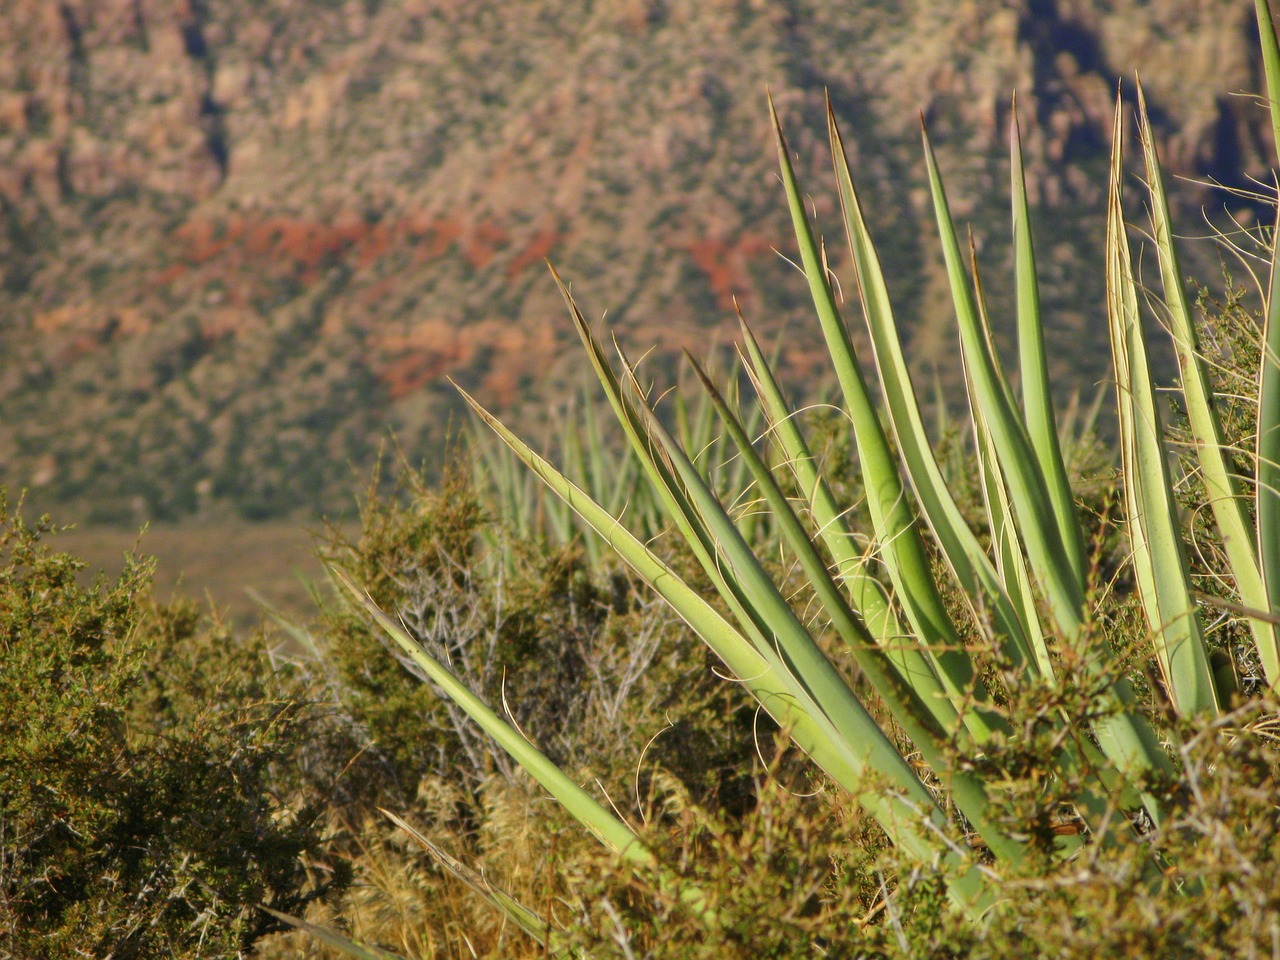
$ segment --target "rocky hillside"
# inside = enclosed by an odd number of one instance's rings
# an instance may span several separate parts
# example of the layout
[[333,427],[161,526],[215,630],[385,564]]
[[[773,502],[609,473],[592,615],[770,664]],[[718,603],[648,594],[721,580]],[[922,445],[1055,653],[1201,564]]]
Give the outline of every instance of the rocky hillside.
[[[596,316],[604,312],[635,348],[706,347],[710,335],[729,337],[733,296],[768,335],[787,325],[786,362],[801,377],[817,359],[794,272],[773,250],[790,248],[763,103],[767,83],[791,132],[824,225],[835,235],[821,124],[824,88],[838,111],[915,333],[914,357],[945,366],[951,351],[918,154],[918,114],[938,140],[959,216],[973,220],[997,303],[1004,246],[1008,94],[1016,88],[1028,152],[1064,382],[1089,383],[1105,373],[1086,344],[1101,336],[1094,240],[1115,85],[1119,73],[1142,73],[1173,173],[1236,183],[1268,169],[1262,113],[1242,92],[1261,88],[1250,39],[1252,7],[1241,0],[976,0],[854,4],[829,0],[0,0],[0,481],[29,488],[39,504],[71,504],[87,519],[128,521],[231,509],[251,517],[342,507],[389,429],[413,456],[437,446],[458,410],[446,374],[502,409],[556,395],[583,376],[543,259],[552,258]],[[1222,204],[1224,197],[1186,186],[1185,205]]]

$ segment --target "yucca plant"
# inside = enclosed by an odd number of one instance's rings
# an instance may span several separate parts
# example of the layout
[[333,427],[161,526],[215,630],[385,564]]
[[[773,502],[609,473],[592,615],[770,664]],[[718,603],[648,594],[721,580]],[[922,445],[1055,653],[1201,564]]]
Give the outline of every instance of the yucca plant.
[[[611,428],[612,411],[593,393],[584,391],[553,413],[547,428],[548,443],[564,475],[646,542],[664,532],[666,525],[662,504],[639,462]],[[578,516],[568,503],[551,493],[492,432],[477,430],[471,434],[469,448],[473,458],[475,487],[494,515],[524,535],[537,536],[559,545],[580,541],[590,566],[599,569],[609,560],[608,546]],[[723,502],[745,505],[739,512],[740,526],[747,540],[759,549],[772,533],[767,514],[747,508],[753,501],[752,483],[743,461],[735,455],[731,439],[717,429],[715,407],[704,394],[688,404],[683,391],[675,393],[673,427],[683,449],[693,452],[694,461]],[[497,529],[485,533],[496,554],[501,554]],[[759,426],[758,410],[747,426]]]
[[[853,505],[840,501],[757,339],[743,322],[742,353],[766,428],[761,441],[743,410],[690,361],[789,558],[804,575],[804,598],[822,613],[806,623],[791,592],[769,573],[775,567],[744,538],[735,508],[718,497],[691,448],[664,425],[623,351],[616,368],[557,275],[569,313],[652,496],[715,588],[713,599],[688,583],[596,495],[538,454],[468,396],[470,404],[512,451],[686,621],[834,786],[849,793],[907,860],[942,877],[956,908],[977,923],[1001,896],[995,877],[1076,856],[1083,844],[1106,846],[1161,828],[1177,803],[1181,782],[1180,724],[1207,724],[1231,707],[1232,682],[1214,663],[1189,565],[1160,408],[1147,355],[1142,292],[1135,278],[1122,204],[1122,111],[1118,102],[1112,144],[1106,249],[1107,308],[1114,362],[1124,509],[1135,595],[1145,621],[1146,650],[1113,650],[1099,626],[1117,592],[1099,592],[1062,453],[1048,379],[1034,252],[1017,123],[1010,130],[1019,394],[997,356],[976,264],[960,242],[928,135],[923,137],[929,184],[959,331],[985,516],[978,530],[966,520],[928,437],[881,267],[834,116],[827,111],[836,182],[871,354],[857,357],[823,245],[808,218],[788,147],[774,114],[779,160],[803,268],[852,431],[868,529],[855,528]],[[1153,243],[1196,463],[1228,567],[1216,572],[1229,584],[1269,689],[1280,680],[1280,272],[1273,237],[1254,441],[1248,480],[1232,473],[1179,266],[1162,175],[1140,87],[1137,108]],[[666,864],[626,822],[538,752],[521,734],[432,660],[395,617],[375,608],[354,583],[337,577],[404,651],[605,846],[646,872],[712,930],[721,922],[713,899]],[[990,764],[1024,734],[1007,705],[1036,697],[1047,706],[1035,718],[1070,806],[1048,849],[1001,814]],[[1256,0],[1273,123],[1280,134],[1280,52],[1265,1]],[[534,937],[553,945],[554,926],[496,890],[484,894]],[[1176,874],[1177,865],[1151,860],[1145,882],[1156,887]],[[832,662],[836,648],[855,663],[861,679],[853,684]],[[1066,687],[1086,692],[1084,713],[1069,711]],[[875,402],[863,365],[875,372],[881,401]],[[1150,691],[1144,701],[1134,690],[1135,677]]]

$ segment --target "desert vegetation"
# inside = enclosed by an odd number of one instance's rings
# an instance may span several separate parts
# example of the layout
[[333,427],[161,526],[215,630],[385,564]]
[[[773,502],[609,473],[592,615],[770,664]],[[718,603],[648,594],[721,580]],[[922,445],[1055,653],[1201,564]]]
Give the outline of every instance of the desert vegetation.
[[0,954],[6,957],[206,957],[239,955],[282,924],[260,910],[261,903],[292,911],[346,884],[346,864],[320,868],[329,828],[323,784],[305,787],[319,707],[289,676],[270,670],[262,636],[235,641],[189,602],[160,607],[147,599],[148,565],[131,562],[117,582],[79,583],[80,562],[52,548],[55,529],[46,518],[29,525],[0,493],[0,730]]
[[[332,531],[318,546],[331,574],[312,617],[238,639],[186,606],[149,602],[144,567],[130,566],[117,584],[76,582],[76,562],[43,546],[57,529],[0,508],[0,625],[5,745],[0,757],[0,948],[13,956],[520,957],[1272,957],[1280,930],[1280,725],[1280,249],[1273,226],[1242,227],[1217,239],[1226,270],[1212,282],[1189,282],[1145,94],[1138,83],[1113,104],[1102,264],[1114,398],[1089,413],[1054,409],[1037,240],[1016,107],[1008,113],[1014,362],[1000,354],[977,245],[964,241],[927,131],[922,181],[939,248],[968,413],[948,408],[914,381],[868,200],[832,109],[826,113],[836,199],[822,208],[770,103],[780,178],[829,379],[799,398],[743,315],[735,355],[689,359],[685,383],[655,385],[620,338],[612,354],[559,274],[551,274],[600,389],[570,401],[538,449],[466,393],[477,427],[430,475],[406,468],[394,489],[372,477],[355,537]],[[1280,48],[1265,0],[1255,0],[1271,127],[1280,142]],[[1149,356],[1163,337],[1177,364],[1176,384],[1162,388]],[[824,208],[842,227],[846,253],[815,224]],[[1147,220],[1131,226],[1124,193],[1140,192]],[[1275,205],[1274,183],[1251,199]]]
[[[1145,98],[1139,84],[1135,103],[1159,296],[1137,281],[1123,209],[1125,105],[1118,100],[1112,134],[1105,272],[1120,456],[1109,503],[1083,519],[1064,462],[1047,373],[1036,261],[1016,112],[1010,135],[1020,391],[1015,393],[996,351],[976,255],[962,249],[932,145],[924,138],[929,187],[951,291],[969,400],[972,477],[946,476],[926,430],[881,265],[833,112],[827,114],[838,193],[880,398],[875,401],[842,315],[837,276],[810,221],[787,142],[774,115],[780,165],[804,271],[838,382],[836,408],[846,418],[857,460],[855,496],[838,496],[817,453],[745,319],[741,357],[765,430],[745,426],[743,411],[691,360],[738,471],[738,489],[716,491],[703,445],[677,439],[622,346],[616,368],[557,275],[570,314],[645,480],[639,505],[656,500],[689,570],[655,546],[468,397],[481,419],[711,650],[780,735],[810,760],[831,820],[872,832],[900,875],[925,873],[947,936],[985,941],[1000,918],[1015,915],[1009,885],[1078,887],[1120,865],[1125,885],[1162,904],[1204,909],[1220,885],[1182,862],[1201,864],[1203,780],[1231,767],[1196,756],[1197,745],[1268,750],[1269,692],[1280,677],[1280,628],[1274,608],[1280,437],[1280,322],[1264,316],[1255,351],[1231,339],[1248,331],[1221,314],[1199,333],[1187,293]],[[424,642],[421,617],[392,616],[359,580],[335,569],[335,577],[413,668],[489,736],[614,858],[614,872],[631,879],[633,899],[571,900],[539,910],[441,851],[416,828],[391,814],[401,828],[544,948],[593,955],[607,948],[582,936],[594,916],[612,955],[676,955],[672,925],[687,925],[702,948],[857,955],[867,946],[830,881],[801,886],[807,907],[836,924],[832,936],[743,934],[722,874],[691,869],[684,831],[654,815],[670,794],[659,784],[627,815],[606,790],[584,786],[577,765],[536,746],[502,695],[498,712],[446,649]],[[1173,469],[1142,316],[1149,301],[1168,327],[1180,368],[1181,459]],[[1145,934],[1144,955],[1204,949],[1163,923]],[[1269,935],[1247,918],[1272,912],[1260,902],[1213,924],[1261,945]],[[1280,85],[1280,55],[1266,6],[1259,2],[1258,18],[1268,76]],[[1275,276],[1275,245],[1262,236],[1255,251],[1234,243],[1247,271],[1260,262]],[[881,878],[880,904],[894,928],[905,892]],[[1209,379],[1212,371],[1250,385],[1243,408]],[[1199,516],[1197,540],[1185,539],[1181,509]],[[1271,857],[1269,839],[1245,857],[1251,868]],[[725,842],[718,853],[730,874],[743,866]],[[1207,333],[1218,342],[1213,356],[1200,347]],[[958,493],[977,490],[966,515]],[[659,904],[671,913],[650,927]],[[899,948],[911,941],[898,919]],[[1209,575],[1217,591],[1192,585]]]

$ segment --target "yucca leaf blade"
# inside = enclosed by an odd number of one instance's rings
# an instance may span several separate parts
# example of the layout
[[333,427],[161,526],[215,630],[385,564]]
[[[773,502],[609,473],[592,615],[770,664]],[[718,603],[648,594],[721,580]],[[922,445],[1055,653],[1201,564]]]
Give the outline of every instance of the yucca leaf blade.
[[[1274,616],[1280,603],[1280,244],[1273,233],[1270,289],[1265,316],[1258,411],[1256,519],[1260,566],[1268,602],[1263,608]],[[1274,686],[1276,681],[1269,676],[1268,680]]]
[[[1223,435],[1192,318],[1172,229],[1167,197],[1143,90],[1137,85],[1140,139],[1144,154],[1153,233],[1173,341],[1181,375],[1186,414],[1193,439],[1200,475],[1242,604],[1261,611],[1271,608],[1262,576],[1254,536],[1246,513],[1245,500],[1237,480],[1231,473],[1224,451]],[[1280,680],[1280,634],[1275,625],[1255,617],[1248,621],[1269,684]]]
[[[1075,577],[1073,564],[1068,563],[1045,490],[1046,486],[1022,424],[1014,412],[987,335],[980,323],[937,164],[926,133],[922,131],[931,193],[961,334],[961,344],[971,365],[979,416],[985,416],[993,443],[1036,580],[1046,596],[1059,627],[1071,646],[1081,643],[1084,624],[1084,585]],[[1096,662],[1094,651],[1078,650],[1079,661],[1098,678],[1110,678],[1106,698],[1111,714],[1094,728],[1104,752],[1132,784],[1139,784],[1149,772],[1171,773],[1172,767],[1149,723],[1134,711],[1132,694],[1127,682],[1110,674],[1107,665]],[[1143,793],[1144,805],[1157,824],[1165,818],[1162,806],[1153,794]]]
[[1202,712],[1217,713],[1219,706],[1206,646],[1195,607],[1162,433],[1161,421],[1148,361],[1122,208],[1121,185],[1123,176],[1121,112],[1118,102],[1113,134],[1112,171],[1108,205],[1107,264],[1108,309],[1117,387],[1128,526],[1137,582],[1160,666],[1176,709],[1186,717]]
[[1046,482],[1054,516],[1075,576],[1082,584],[1085,578],[1083,537],[1063,459],[1049,380],[1034,247],[1015,99],[1010,127],[1012,204],[1018,340],[1023,409],[1029,438]]
[[748,369],[763,404],[771,435],[781,446],[786,463],[803,495],[807,497],[814,526],[833,559],[840,576],[870,632],[915,689],[943,691],[932,661],[910,641],[891,604],[885,588],[868,570],[871,559],[864,555],[847,520],[847,513],[838,506],[829,486],[817,467],[814,457],[796,422],[796,418],[752,331],[740,317],[744,345],[750,363]]
[[1267,98],[1273,133],[1273,144],[1280,150],[1280,46],[1267,0],[1255,0],[1255,11],[1262,51]]
[[[821,712],[789,674],[778,669],[778,662],[767,645],[764,654],[716,611],[699,593],[688,586],[671,568],[593,500],[513,434],[464,392],[462,397],[521,459],[631,566],[641,578],[655,589],[743,682],[786,729],[792,729],[797,741],[843,786],[855,793],[861,789],[860,778],[832,746],[837,741],[814,722]],[[812,704],[812,711],[800,708]]]
[[656,860],[630,827],[597,801],[496,713],[419,644],[401,624],[394,620],[384,611],[340,569],[330,566],[331,575],[410,660],[527,772],[555,797],[567,811],[577,819],[606,846],[620,856],[644,866],[656,866]]
[[[635,403],[626,394],[601,345],[591,330],[569,290],[552,267],[552,275],[560,291],[580,339],[586,349],[595,374],[626,437],[635,460],[639,462],[649,481],[646,489],[654,491],[663,511],[674,523],[708,576],[741,622],[750,621],[750,610],[742,595],[742,589],[716,562],[716,544],[703,528],[695,522],[695,514],[682,484],[675,475],[670,465],[655,446]],[[759,645],[766,645],[762,637],[754,637]],[[637,390],[637,399],[644,393]]]
[[1083,570],[1083,561],[1069,558],[1048,494],[1048,484],[1033,451],[1026,427],[1013,410],[996,355],[990,350],[988,334],[982,326],[937,162],[927,132],[921,130],[936,221],[959,328],[961,345],[971,372],[978,414],[985,418],[1007,483],[1015,514],[1038,584],[1046,595],[1059,626],[1069,638],[1077,634],[1084,622],[1084,584],[1077,571]]
[[263,906],[259,908],[281,921],[301,930],[317,940],[357,960],[407,960],[400,955],[379,947],[359,942],[322,926],[310,923],[302,919]]
[[732,572],[749,598],[754,622],[764,626],[769,642],[761,653],[767,657],[772,649],[779,650],[787,669],[794,674],[818,705],[837,727],[853,722],[846,730],[848,743],[852,745],[879,728],[817,645],[747,543],[686,452],[682,450],[649,409],[642,403],[637,406],[646,416],[648,430],[655,441],[661,445],[674,471],[679,475],[699,518],[716,547],[718,564]]
[[[893,841],[922,862],[944,861],[953,872],[948,882],[956,898],[968,910],[979,912],[991,901],[976,868],[960,863],[954,851],[939,850],[935,832],[945,818],[919,780],[872,720],[852,745],[794,676],[767,657],[649,549],[464,392],[463,398],[530,468],[575,510],[703,639],[792,738],[813,760],[875,817]],[[871,771],[880,771],[894,789],[872,788]],[[933,829],[922,827],[922,817],[935,820]]]
[[[911,687],[886,657],[849,606],[767,466],[754,449],[748,435],[709,378],[690,358],[728,433],[768,503],[770,509],[835,630],[847,644],[861,670],[935,773],[949,782],[957,804],[996,855],[1016,863],[1026,858],[1022,844],[1012,839],[990,819],[987,792],[979,780],[949,760],[947,741],[958,728],[958,712],[952,709],[941,724],[935,712],[940,706],[925,703],[920,692]],[[1007,733],[1008,728],[999,717],[985,716],[988,727]],[[822,661],[818,668],[834,671],[810,639],[807,645]],[[840,684],[852,699],[853,695],[841,680]]]
[[[1263,609],[1275,614],[1280,606],[1280,245],[1274,227],[1271,238],[1271,274],[1264,323],[1258,416],[1256,518],[1260,565],[1268,600]],[[1280,150],[1280,48],[1267,0],[1254,0],[1263,52],[1263,59],[1275,148]],[[1269,682],[1274,686],[1277,679],[1268,675]]]
[[853,428],[868,505],[881,558],[918,643],[935,664],[939,678],[951,690],[983,700],[988,698],[965,650],[939,592],[901,476],[857,360],[827,275],[826,265],[806,213],[780,122],[770,101],[770,107],[784,187],[809,289]]
[[[645,414],[652,437],[662,446],[717,547],[721,563],[732,570],[749,598],[753,620],[764,627],[783,658],[782,671],[795,677],[817,710],[830,723],[848,749],[872,772],[891,786],[889,810],[878,801],[868,807],[866,790],[859,793],[857,798],[883,824],[888,817],[890,834],[907,835],[916,852],[933,847],[935,857],[941,852],[926,836],[915,833],[922,817],[941,830],[946,818],[912,769],[814,641],[738,531],[736,525],[699,474],[696,467],[648,408],[642,403],[637,406]],[[971,908],[970,894],[964,891],[972,875],[971,866],[954,861],[954,852],[942,855],[951,862],[950,883],[959,903]],[[1016,863],[1022,859],[1021,846],[992,827],[993,848]],[[987,826],[980,804],[965,803],[974,819]],[[903,810],[911,811],[908,822],[901,819]],[[958,791],[969,799],[961,783]]]
[[382,808],[381,812],[447,871],[477,892],[498,911],[510,919],[541,946],[547,948],[552,929],[545,920],[521,904],[514,898],[441,848],[405,820],[391,811]]
[[[979,477],[985,503],[1000,581],[1016,609],[1041,677],[1052,684],[1056,676],[1039,619],[1032,579],[1008,490],[988,424],[974,390],[974,378],[966,357],[962,353],[963,367],[974,428],[979,467]],[[983,314],[982,325],[989,330],[979,284],[976,259],[973,264],[977,303]]]
[[924,423],[903,351],[881,263],[868,229],[834,114],[828,107],[828,128],[847,237],[852,254],[864,316],[872,339],[874,359],[900,453],[929,524],[947,562],[971,603],[980,602],[992,610],[1008,660],[1022,669],[1039,670],[1028,640],[1029,631],[1020,619],[983,548],[970,529],[952,495],[935,456]]

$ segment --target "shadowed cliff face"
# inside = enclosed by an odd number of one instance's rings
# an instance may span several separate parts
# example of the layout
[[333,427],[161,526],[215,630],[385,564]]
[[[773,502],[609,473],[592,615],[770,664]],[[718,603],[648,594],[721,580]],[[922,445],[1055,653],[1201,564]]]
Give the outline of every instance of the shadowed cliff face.
[[[0,308],[0,481],[33,487],[37,500],[90,503],[99,518],[175,517],[227,503],[251,517],[347,505],[356,465],[366,464],[389,427],[413,456],[439,443],[457,406],[443,377],[450,374],[499,407],[561,394],[582,375],[542,260],[553,259],[594,316],[606,311],[636,353],[657,344],[659,357],[730,336],[734,297],[767,337],[787,325],[784,359],[797,377],[811,372],[815,346],[796,274],[775,252],[791,249],[762,97],[769,83],[826,231],[838,235],[821,132],[823,89],[830,91],[914,336],[912,356],[950,376],[951,339],[918,156],[919,113],[935,135],[958,217],[973,220],[994,302],[1004,297],[1006,138],[1010,91],[1017,89],[1056,341],[1049,345],[1067,389],[1102,377],[1096,244],[1107,138],[1119,70],[1139,70],[1158,117],[1171,173],[1238,183],[1267,169],[1262,112],[1238,92],[1260,89],[1247,4],[1236,2],[1006,2],[866,4],[831,2],[445,2],[441,0],[5,0],[0,17]],[[1187,208],[1223,200],[1186,186]]]

